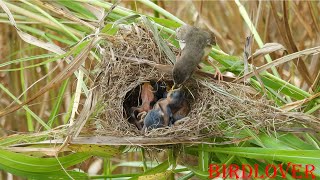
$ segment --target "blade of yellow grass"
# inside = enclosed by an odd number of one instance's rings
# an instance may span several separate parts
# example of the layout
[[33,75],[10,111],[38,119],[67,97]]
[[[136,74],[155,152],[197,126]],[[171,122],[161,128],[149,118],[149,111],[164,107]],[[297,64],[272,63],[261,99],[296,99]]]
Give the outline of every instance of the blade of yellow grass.
[[320,92],[317,93],[305,99],[293,102],[285,105],[281,107],[282,110],[289,111],[293,109],[295,109],[299,107],[308,102],[309,102],[314,99],[320,96]]
[[[294,41],[290,26],[289,25],[288,18],[289,20],[288,13],[287,2],[285,1],[283,1],[283,11],[284,11],[283,15],[284,15],[283,19],[285,27],[286,34],[290,44],[291,48],[293,52],[297,52],[299,51]],[[293,61],[297,68],[299,72],[308,85],[311,86],[312,84],[312,80],[308,69],[304,61],[298,59],[294,61]],[[290,47],[289,49],[289,54],[290,52]]]
[[[316,47],[307,49],[294,53],[288,55],[277,59],[267,64],[263,65],[258,68],[257,68],[256,72],[259,73],[260,73],[269,69],[273,67],[275,67],[279,65],[290,61],[295,59],[299,57],[313,54],[318,53],[320,52],[320,46],[318,46]],[[254,76],[254,72],[249,72],[251,73],[246,74],[243,76],[237,79],[236,82],[240,82],[244,80],[242,79],[246,79],[251,77]]]
[[79,71],[77,80],[78,79],[76,87],[75,96],[73,102],[73,106],[70,118],[70,124],[73,124],[75,115],[77,110],[79,106],[80,99],[81,93],[81,87],[84,83],[83,82],[83,72],[81,71]]
[[41,47],[49,51],[54,52],[58,54],[64,54],[65,52],[58,46],[52,43],[44,42],[40,40],[39,40],[33,36],[29,35],[30,34],[25,33],[18,28],[16,23],[11,12],[10,11],[7,6],[11,6],[11,4],[5,3],[1,0],[0,1],[0,5],[5,12],[7,14],[12,25],[16,28],[17,32],[22,39],[28,43]]
[[[0,3],[6,5],[8,10],[10,9],[12,11],[30,18],[37,20],[39,22],[46,24],[55,28],[59,28],[59,26],[55,23],[42,16],[39,16],[39,15],[25,9],[19,7],[11,3],[1,0]],[[80,37],[84,34],[83,33],[75,29],[68,27],[67,28],[68,30],[77,36]],[[6,10],[4,9],[7,14],[8,14]],[[2,8],[4,7],[1,4]]]
[[65,69],[61,72],[53,79],[52,78],[51,82],[42,88],[31,97],[27,99],[27,100],[20,104],[10,108],[11,109],[7,109],[0,111],[0,117],[4,116],[15,111],[19,109],[23,106],[27,104],[43,94],[53,88],[60,84],[66,79],[69,77],[77,70],[87,57],[91,49],[100,39],[101,38],[92,38],[84,48],[74,59],[71,63],[67,65]]

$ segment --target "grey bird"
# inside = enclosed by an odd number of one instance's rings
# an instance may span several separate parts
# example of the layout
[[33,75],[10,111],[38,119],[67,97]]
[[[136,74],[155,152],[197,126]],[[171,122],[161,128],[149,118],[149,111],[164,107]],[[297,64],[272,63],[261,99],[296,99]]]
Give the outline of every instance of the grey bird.
[[176,35],[180,45],[181,49],[180,55],[178,56],[175,64],[173,70],[173,76],[174,84],[173,89],[179,88],[185,82],[189,79],[199,64],[202,60],[206,59],[212,48],[212,46],[216,44],[214,34],[210,32],[188,25],[184,25],[176,30]]

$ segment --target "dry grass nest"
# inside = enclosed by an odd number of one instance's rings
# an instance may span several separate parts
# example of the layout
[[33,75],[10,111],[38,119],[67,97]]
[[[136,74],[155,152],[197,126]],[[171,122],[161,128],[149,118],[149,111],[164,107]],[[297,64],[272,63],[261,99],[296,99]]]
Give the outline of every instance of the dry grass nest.
[[[139,92],[141,84],[149,81],[158,82],[163,81],[168,83],[172,82],[172,77],[171,73],[172,64],[157,43],[154,37],[154,33],[142,25],[132,25],[125,28],[120,28],[117,34],[108,38],[103,47],[103,61],[99,66],[100,72],[95,82],[94,93],[99,95],[95,116],[91,117],[86,127],[94,130],[94,136],[130,137],[157,138],[165,137],[191,139],[202,139],[210,137],[219,137],[232,138],[237,136],[243,129],[247,128],[256,133],[263,131],[268,132],[278,130],[289,129],[293,127],[302,127],[297,124],[306,124],[310,127],[320,127],[318,119],[298,113],[283,112],[272,106],[272,102],[267,101],[265,98],[257,93],[251,88],[245,85],[223,82],[218,83],[210,79],[195,75],[185,84],[188,100],[191,105],[191,111],[186,118],[179,121],[171,127],[154,129],[145,133],[140,132],[135,125],[128,122],[128,106],[137,106],[139,103]],[[173,53],[178,54],[177,48],[167,43]]]

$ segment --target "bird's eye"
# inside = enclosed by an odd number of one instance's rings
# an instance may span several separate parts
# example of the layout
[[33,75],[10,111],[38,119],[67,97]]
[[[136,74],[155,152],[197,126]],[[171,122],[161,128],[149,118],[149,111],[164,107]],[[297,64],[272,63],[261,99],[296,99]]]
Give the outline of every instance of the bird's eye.
[[210,39],[208,39],[207,42],[207,44],[211,46],[215,44],[214,41],[213,41]]

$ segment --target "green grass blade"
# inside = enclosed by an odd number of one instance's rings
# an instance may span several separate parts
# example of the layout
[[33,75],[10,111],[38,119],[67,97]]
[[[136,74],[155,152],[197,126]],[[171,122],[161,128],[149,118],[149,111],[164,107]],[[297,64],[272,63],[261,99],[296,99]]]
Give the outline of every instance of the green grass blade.
[[70,78],[69,78],[64,81],[59,89],[58,95],[57,96],[57,100],[56,98],[55,103],[53,109],[52,108],[51,113],[49,117],[48,123],[47,123],[49,127],[52,127],[53,123],[57,120],[57,116],[61,108],[62,101],[64,97],[64,94],[68,84]]
[[[30,114],[30,112],[29,114],[27,110],[26,112],[25,116],[26,114],[27,123],[28,131],[30,132],[34,131],[34,128],[32,118]],[[26,89],[25,79],[24,72],[22,69],[20,72],[20,79],[21,83],[22,91],[25,91]],[[25,94],[23,95],[24,101],[27,99],[27,95]],[[23,66],[23,62],[20,62],[20,65],[23,69],[24,64]]]
[[312,164],[319,168],[320,168],[320,150],[288,150],[272,148],[266,148],[244,147],[236,147],[220,148],[216,147],[214,148],[204,148],[203,150],[210,152],[215,152],[229,154],[247,158],[254,159],[262,159],[275,160],[283,162],[288,162],[306,164]]
[[316,150],[316,148],[313,148],[315,147],[309,144],[305,142],[307,141],[305,141],[293,134],[286,134],[284,135],[279,135],[278,139],[284,143],[286,143],[286,144],[294,149],[301,150]]
[[70,176],[75,179],[83,179],[81,180],[89,179],[87,174],[82,172],[72,171],[69,170],[65,171],[46,172],[42,173],[36,172],[32,172],[21,170],[16,169],[13,167],[9,167],[2,164],[0,164],[0,169],[4,170],[12,174],[23,177],[33,179],[49,179],[56,180],[54,179],[69,180],[70,178]]
[[181,26],[181,24],[171,20],[161,18],[151,17],[153,16],[149,16],[147,17],[151,19],[155,22],[159,24],[168,28],[175,29]]
[[176,22],[182,24],[186,24],[183,21],[178,18],[162,8],[158,6],[152,2],[148,0],[137,0],[140,2],[156,11],[170,19]]
[[120,150],[116,147],[110,146],[105,145],[105,146],[90,144],[91,145],[85,144],[73,144],[68,146],[70,149],[76,152],[83,153],[91,154],[92,155],[101,157],[105,157],[110,158],[108,157],[114,156],[120,154]]
[[61,157],[57,158],[41,158],[33,157],[18,153],[16,153],[0,149],[0,164],[5,166],[11,168],[22,171],[33,172],[40,172],[38,173],[44,172],[42,173],[57,171],[61,171],[62,169],[61,165],[65,168],[66,168],[79,163],[87,159],[91,156],[87,153],[76,153]]
[[24,0],[19,0],[30,6],[41,13],[42,14],[50,20],[56,24],[69,35],[74,39],[74,40],[79,41],[79,38],[76,36],[70,31],[65,27],[66,26],[62,24],[49,14],[39,7],[29,2]]
[[163,172],[167,170],[169,167],[169,161],[166,161],[153,168],[148,170],[144,173],[138,176],[132,177],[131,180],[139,179],[138,178],[139,176],[144,175],[150,175]]
[[[25,104],[22,108],[28,112],[34,119],[35,117],[35,120],[41,124],[44,128],[48,130],[51,129],[42,119],[33,112],[32,112]],[[0,85],[0,89],[1,89],[8,95],[13,99],[14,99],[14,101],[20,104],[23,103],[18,99],[6,88],[1,84]]]
[[9,136],[1,138],[0,139],[0,146],[2,146],[2,147],[11,145],[15,144],[24,143],[35,142],[43,140],[48,137],[48,133],[41,133],[39,134],[16,134]]
[[37,60],[47,58],[52,57],[55,55],[53,54],[40,54],[42,55],[38,55],[26,57],[18,59],[5,62],[0,64],[0,67],[8,66],[8,65],[17,63],[26,62],[34,60]]
[[199,145],[198,145],[200,149],[199,148],[198,161],[199,166],[198,164],[198,166],[201,171],[206,171],[208,170],[209,162],[209,153],[205,151],[202,151],[202,148],[210,148],[210,146],[208,145],[201,144]]
[[[26,8],[22,8],[13,4],[13,3],[5,1],[6,6],[12,11],[25,16],[34,20],[38,22],[46,24],[49,26],[54,27],[58,30],[61,31],[61,29],[58,24],[55,23],[51,21],[47,18],[28,10]],[[69,27],[65,27],[73,34],[75,34],[78,36],[82,36],[83,33],[75,29]]]
[[[278,93],[269,87],[265,87],[266,91],[266,95],[268,99],[273,100],[275,104],[276,105],[280,107],[281,106],[285,104],[283,103],[287,103],[285,99]],[[263,93],[262,87],[261,86],[259,82],[253,78],[250,78],[250,82],[251,86],[258,90],[259,92]]]
[[74,11],[78,13],[77,14],[82,16],[83,17],[94,20],[96,19],[95,15],[93,14],[89,11],[80,3],[76,1],[72,1],[58,0],[57,2],[62,5],[69,8]]
[[293,89],[289,84],[291,83],[288,83],[284,84],[275,80],[265,76],[261,76],[261,79],[265,86],[272,88],[274,90],[279,93],[282,93],[294,99],[298,100],[305,99],[307,97],[305,93],[304,93],[300,90],[296,91],[297,89],[298,88]]

